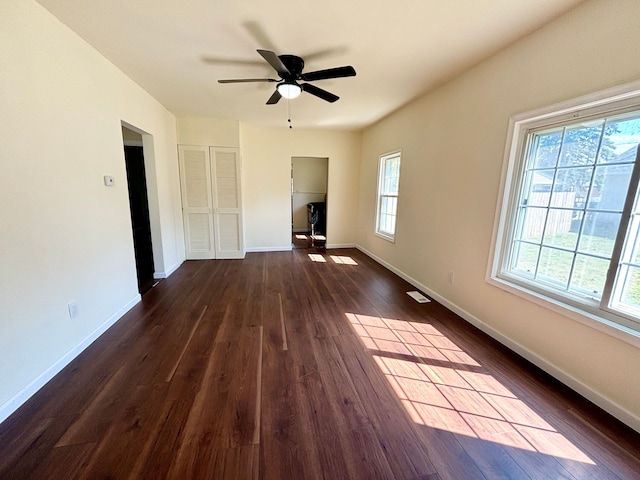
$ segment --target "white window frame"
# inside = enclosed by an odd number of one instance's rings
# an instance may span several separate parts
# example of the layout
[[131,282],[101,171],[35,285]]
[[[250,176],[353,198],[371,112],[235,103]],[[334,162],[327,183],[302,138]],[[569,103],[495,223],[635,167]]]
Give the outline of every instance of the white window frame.
[[[516,223],[517,206],[521,187],[521,179],[526,161],[527,140],[530,132],[544,127],[588,118],[609,116],[629,111],[640,111],[640,81],[628,84],[581,97],[548,107],[514,116],[510,119],[504,156],[501,183],[486,280],[491,284],[632,344],[640,347],[640,319],[626,316],[620,312],[603,308],[600,302],[595,301],[590,305],[582,299],[572,298],[568,295],[556,295],[545,289],[510,276],[506,271],[511,241]],[[630,183],[638,182],[640,169],[637,164]],[[634,195],[630,194],[625,205],[625,210],[629,211]],[[602,294],[605,302],[611,294],[610,289]],[[619,250],[623,247],[619,238],[614,248]]]
[[[397,229],[397,221],[400,175],[402,154],[401,149],[381,155],[379,158],[378,169],[378,178],[376,198],[376,210],[375,235],[394,243]],[[387,161],[397,159],[399,164],[398,171],[397,191],[394,193],[385,191],[385,166]],[[396,198],[395,211],[393,215],[393,232],[384,229],[382,220],[383,210],[382,205],[383,199]]]

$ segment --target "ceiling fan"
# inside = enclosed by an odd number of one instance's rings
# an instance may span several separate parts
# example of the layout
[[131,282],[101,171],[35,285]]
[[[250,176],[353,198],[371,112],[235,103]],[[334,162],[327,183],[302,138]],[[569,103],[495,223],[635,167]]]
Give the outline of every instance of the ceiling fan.
[[353,76],[357,75],[353,66],[345,66],[310,72],[302,73],[304,66],[304,60],[300,57],[293,55],[276,55],[273,51],[257,49],[257,52],[275,69],[280,79],[264,78],[232,79],[217,80],[221,83],[273,82],[277,84],[276,89],[266,103],[270,105],[275,104],[283,97],[290,99],[295,98],[303,91],[331,103],[337,101],[339,97],[325,90],[308,83],[299,83],[299,81],[305,82]]

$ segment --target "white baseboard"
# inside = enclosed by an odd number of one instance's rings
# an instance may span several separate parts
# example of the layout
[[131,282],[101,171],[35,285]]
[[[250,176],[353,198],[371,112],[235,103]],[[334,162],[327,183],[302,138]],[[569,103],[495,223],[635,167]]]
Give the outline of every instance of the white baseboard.
[[291,251],[293,246],[289,245],[285,245],[287,246],[265,247],[259,247],[247,248],[246,251],[248,253],[271,252],[282,251]]
[[109,328],[121,318],[132,308],[141,301],[141,296],[138,294],[128,302],[64,355],[32,381],[13,397],[0,406],[0,423],[6,419],[50,380],[57,374]]
[[182,262],[178,262],[173,266],[166,271],[156,272],[154,273],[153,278],[156,279],[163,279],[167,278],[179,268],[182,264]]
[[[290,245],[286,246],[276,247],[259,247],[247,248],[247,253],[273,252],[280,251],[290,251],[294,248]],[[357,248],[355,244],[326,244],[325,248],[329,249],[346,248]]]
[[571,375],[543,357],[491,327],[474,315],[448,300],[387,262],[357,244],[356,248],[441,304],[458,315],[466,321],[496,340],[572,389],[616,418],[638,432],[640,432],[640,417]]
[[327,244],[326,247],[327,249],[331,249],[350,248],[356,248],[356,245],[354,244]]

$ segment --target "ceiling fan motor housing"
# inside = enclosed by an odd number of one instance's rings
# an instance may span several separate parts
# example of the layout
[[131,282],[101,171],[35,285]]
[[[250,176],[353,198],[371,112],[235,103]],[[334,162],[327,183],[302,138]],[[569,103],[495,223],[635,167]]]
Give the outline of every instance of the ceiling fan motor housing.
[[282,62],[289,71],[291,76],[284,74],[282,75],[282,79],[286,81],[293,81],[298,80],[301,73],[304,68],[304,60],[300,57],[294,55],[285,54],[277,56]]

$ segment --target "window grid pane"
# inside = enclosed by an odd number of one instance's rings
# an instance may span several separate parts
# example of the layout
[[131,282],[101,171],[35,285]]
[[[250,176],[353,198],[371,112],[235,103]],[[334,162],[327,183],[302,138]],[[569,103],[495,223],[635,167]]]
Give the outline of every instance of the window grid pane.
[[400,158],[400,153],[380,157],[380,166],[377,209],[376,228],[376,233],[380,234],[388,238],[393,239],[395,235],[397,215],[397,202],[399,190]]
[[549,108],[513,118],[513,135],[506,145],[509,158],[501,216],[495,231],[496,247],[491,273],[496,285],[529,299],[533,296],[551,305],[569,308],[569,315],[582,312],[592,319],[600,319],[610,326],[612,322],[640,332],[640,187],[640,162],[636,162],[640,141],[640,87],[634,84],[615,91],[606,99],[601,93],[571,102],[556,111]]
[[[545,284],[556,290],[601,299],[632,171],[635,156],[625,155],[627,150],[619,145],[627,131],[634,128],[640,135],[640,123],[638,119],[610,122],[603,119],[587,125],[568,125],[561,129],[530,134],[528,154],[523,175],[522,190],[512,244],[508,271]],[[632,272],[624,278],[633,278],[638,286],[637,307],[640,315],[640,263],[626,263],[623,270]],[[625,298],[636,298],[620,287],[616,292],[618,304]],[[640,245],[634,251],[640,251]]]
[[395,234],[395,225],[397,206],[397,197],[385,196],[381,196],[380,211],[380,220],[379,231],[391,235]]
[[382,194],[387,195],[398,195],[399,171],[399,160],[398,156],[393,158],[388,158],[384,160],[384,181]]
[[640,317],[640,209],[638,195],[636,191],[635,207],[631,217],[622,254],[619,265],[611,302],[612,307],[634,315]]

